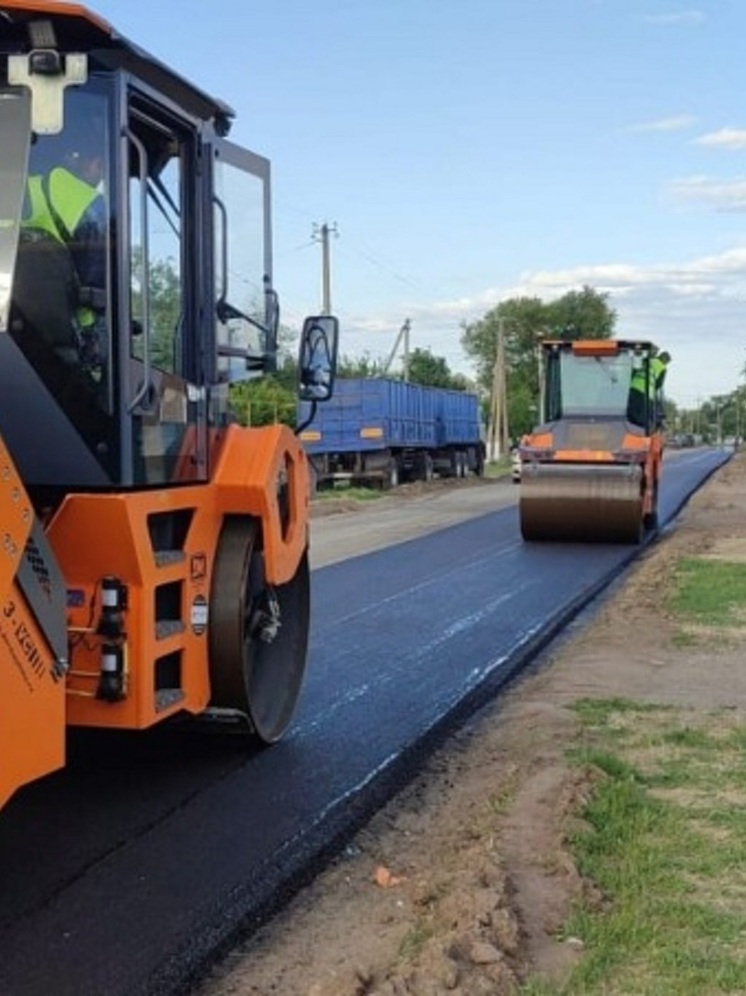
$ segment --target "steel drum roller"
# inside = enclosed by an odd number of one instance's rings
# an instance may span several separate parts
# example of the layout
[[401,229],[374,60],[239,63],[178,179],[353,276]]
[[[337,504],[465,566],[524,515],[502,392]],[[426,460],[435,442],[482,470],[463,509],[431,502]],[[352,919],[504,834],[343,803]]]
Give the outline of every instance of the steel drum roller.
[[523,466],[519,507],[522,536],[526,540],[586,541],[592,542],[638,543],[643,533],[642,470],[641,465],[593,465],[534,463],[527,461]]

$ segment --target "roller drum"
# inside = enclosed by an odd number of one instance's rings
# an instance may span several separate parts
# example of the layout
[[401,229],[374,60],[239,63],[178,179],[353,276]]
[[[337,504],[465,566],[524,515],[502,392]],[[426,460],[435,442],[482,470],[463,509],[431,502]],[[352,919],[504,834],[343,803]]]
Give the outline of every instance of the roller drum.
[[622,543],[639,543],[643,533],[642,467],[638,465],[615,465],[539,464],[526,461],[523,467],[519,507],[522,537],[527,541],[540,540]]

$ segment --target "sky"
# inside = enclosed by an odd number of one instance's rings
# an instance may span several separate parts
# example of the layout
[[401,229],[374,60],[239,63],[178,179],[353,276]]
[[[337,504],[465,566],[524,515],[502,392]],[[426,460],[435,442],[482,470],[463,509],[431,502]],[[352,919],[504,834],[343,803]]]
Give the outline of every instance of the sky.
[[284,322],[296,328],[322,305],[321,224],[330,225],[331,310],[340,317],[342,354],[387,360],[406,318],[411,322],[410,344],[446,358],[453,371],[474,373],[460,345],[462,329],[508,298],[526,295],[549,300],[586,285],[609,295],[619,337],[651,339],[672,354],[666,393],[683,408],[746,384],[746,63],[746,1],[738,0],[254,0],[94,0],[88,5],[124,35],[235,109],[231,138],[271,160],[274,225],[274,277]]

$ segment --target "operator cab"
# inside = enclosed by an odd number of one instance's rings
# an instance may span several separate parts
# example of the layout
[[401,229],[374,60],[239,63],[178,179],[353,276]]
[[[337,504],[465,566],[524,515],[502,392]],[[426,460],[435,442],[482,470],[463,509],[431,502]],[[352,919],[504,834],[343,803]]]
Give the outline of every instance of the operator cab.
[[[192,86],[113,31],[108,24],[78,5],[54,7],[54,15],[22,0],[0,0],[0,129],[4,138],[0,154],[0,427],[26,484],[60,493],[71,488],[101,490],[208,481],[229,417],[229,384],[274,371],[280,306],[272,282],[269,161],[227,141],[232,110]],[[327,316],[306,325],[301,353],[310,359],[308,341],[322,327],[330,342],[327,381],[330,394],[336,355],[337,321]]]

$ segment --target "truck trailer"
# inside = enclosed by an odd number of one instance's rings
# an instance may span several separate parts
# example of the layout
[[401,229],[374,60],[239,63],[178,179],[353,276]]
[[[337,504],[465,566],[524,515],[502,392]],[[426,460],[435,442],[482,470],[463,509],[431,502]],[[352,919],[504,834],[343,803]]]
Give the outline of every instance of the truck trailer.
[[387,489],[405,481],[430,480],[435,476],[463,478],[470,473],[481,475],[484,469],[485,451],[478,397],[472,393],[421,385],[390,378],[337,378],[333,398],[312,414],[308,402],[299,402],[298,413],[299,435],[309,457],[316,486],[322,488],[338,481]]
[[[182,718],[220,720],[269,744],[281,737],[292,717],[304,674],[309,626],[308,459],[296,435],[284,425],[252,430],[235,423],[230,406],[230,383],[274,371],[280,308],[272,280],[269,162],[228,140],[233,111],[149,55],[84,6],[44,0],[0,0],[0,529],[4,554],[0,568],[0,806],[22,786],[64,765],[67,726],[140,730]],[[301,337],[299,395],[324,400],[333,386],[337,322],[327,315],[307,320]],[[104,265],[87,281],[77,260],[94,239]],[[94,183],[72,174],[85,161],[97,161],[101,178]],[[78,236],[84,205],[100,200],[103,210]]]

